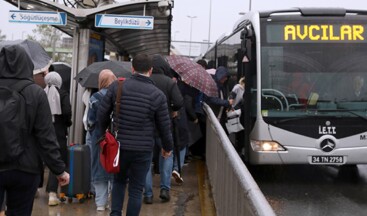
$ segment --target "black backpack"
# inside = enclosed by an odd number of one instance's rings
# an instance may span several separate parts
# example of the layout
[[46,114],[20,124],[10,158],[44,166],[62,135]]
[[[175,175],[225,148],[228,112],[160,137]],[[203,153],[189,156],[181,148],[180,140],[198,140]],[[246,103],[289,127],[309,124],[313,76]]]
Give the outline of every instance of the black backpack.
[[26,108],[26,102],[24,96],[20,93],[24,88],[32,84],[33,82],[29,80],[18,80],[15,84],[8,86],[0,85],[0,163],[7,163],[18,159],[20,155],[24,152],[25,148],[25,139],[27,139],[28,130],[28,126]]

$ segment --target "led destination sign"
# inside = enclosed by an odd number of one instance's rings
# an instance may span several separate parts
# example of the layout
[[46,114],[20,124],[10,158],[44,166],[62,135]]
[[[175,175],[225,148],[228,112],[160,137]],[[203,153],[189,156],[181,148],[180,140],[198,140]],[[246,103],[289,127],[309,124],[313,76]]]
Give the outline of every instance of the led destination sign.
[[290,43],[294,42],[299,43],[305,42],[306,43],[329,42],[338,43],[338,42],[342,43],[349,42],[363,43],[367,42],[367,25],[353,24],[330,24],[332,25],[324,24],[287,24],[285,25],[268,25],[266,29],[267,31],[267,42],[280,43]]

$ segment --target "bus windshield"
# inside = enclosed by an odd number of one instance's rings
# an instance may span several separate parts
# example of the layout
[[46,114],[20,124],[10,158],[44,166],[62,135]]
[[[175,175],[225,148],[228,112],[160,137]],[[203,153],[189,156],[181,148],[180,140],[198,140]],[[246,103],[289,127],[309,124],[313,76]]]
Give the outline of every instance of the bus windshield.
[[262,113],[270,117],[294,117],[305,113],[309,115],[313,113],[328,115],[344,115],[353,116],[350,111],[357,112],[366,112],[367,107],[367,20],[350,16],[340,17],[303,17],[299,15],[289,15],[272,18],[262,18],[261,23],[261,107]]

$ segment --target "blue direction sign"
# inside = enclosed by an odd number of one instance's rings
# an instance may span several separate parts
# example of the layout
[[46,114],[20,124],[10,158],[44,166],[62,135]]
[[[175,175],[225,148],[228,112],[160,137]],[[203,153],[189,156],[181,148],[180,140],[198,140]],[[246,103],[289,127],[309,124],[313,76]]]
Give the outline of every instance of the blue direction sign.
[[112,28],[131,29],[152,30],[153,30],[154,22],[154,17],[150,16],[127,16],[123,15],[103,14],[96,14],[95,17],[95,27],[104,28]]
[[45,11],[41,11],[19,10],[10,10],[9,13],[9,22],[25,23],[38,24],[59,25],[66,25],[67,21],[67,17],[66,13],[62,12]]

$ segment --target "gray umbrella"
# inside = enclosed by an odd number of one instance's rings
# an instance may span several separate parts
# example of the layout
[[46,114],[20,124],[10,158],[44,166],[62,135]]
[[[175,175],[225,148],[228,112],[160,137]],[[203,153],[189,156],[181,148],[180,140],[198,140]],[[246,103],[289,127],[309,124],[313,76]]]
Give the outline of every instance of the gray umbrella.
[[88,66],[78,73],[76,77],[74,79],[78,81],[81,86],[88,88],[98,88],[98,82],[99,74],[102,70],[106,69],[110,69],[116,76],[117,77],[123,77],[127,78],[131,76],[132,72],[131,71],[131,62],[115,61],[105,61],[101,62],[95,62]]
[[26,50],[27,53],[30,57],[34,65],[33,75],[41,72],[44,71],[49,68],[52,62],[52,60],[48,54],[42,46],[36,41],[26,39],[26,40],[5,41],[0,42],[0,51],[3,46],[19,44]]

